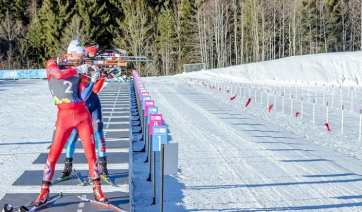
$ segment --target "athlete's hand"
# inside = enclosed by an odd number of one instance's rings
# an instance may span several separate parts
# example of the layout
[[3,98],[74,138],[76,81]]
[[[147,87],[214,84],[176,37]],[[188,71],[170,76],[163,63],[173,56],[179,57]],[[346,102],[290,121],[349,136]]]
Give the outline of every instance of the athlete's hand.
[[94,82],[95,83],[99,76],[100,72],[94,71],[92,71],[91,74],[91,82]]
[[81,74],[88,73],[88,71],[89,65],[85,64],[83,65],[82,65],[75,67],[77,71],[77,72]]
[[99,67],[98,67],[94,65],[92,65],[92,69],[96,72],[100,72],[100,71]]

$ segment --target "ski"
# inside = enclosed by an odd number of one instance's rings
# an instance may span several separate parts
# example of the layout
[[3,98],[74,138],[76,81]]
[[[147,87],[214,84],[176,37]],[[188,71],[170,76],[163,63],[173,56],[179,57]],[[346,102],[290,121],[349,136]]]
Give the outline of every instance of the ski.
[[20,207],[20,212],[27,212],[25,211],[33,212],[46,207],[50,205],[58,200],[62,197],[63,197],[63,194],[62,193],[58,193],[60,194],[50,199],[45,203],[38,206],[34,205],[31,207],[30,208],[23,206]]
[[43,208],[53,203],[62,197],[63,195],[61,192],[60,194],[52,198],[45,203],[38,206],[37,207],[34,200],[24,205],[18,207],[14,207],[9,204],[5,204],[3,208],[2,212],[22,212],[31,211],[35,211],[39,209]]
[[84,179],[83,184],[84,185],[88,185],[86,184],[92,185],[92,183],[90,175],[89,175]]
[[[100,177],[104,182],[115,187],[117,187],[119,186],[115,184],[109,177],[102,174],[101,173]],[[89,177],[84,180],[82,185],[87,185],[87,184],[91,185],[93,184],[91,179]]]
[[84,201],[85,201],[98,205],[106,207],[109,209],[115,211],[126,212],[128,212],[124,210],[109,203],[105,203],[89,199],[88,199],[84,197],[78,196],[78,198],[79,198]]
[[69,179],[71,179],[71,178],[76,176],[75,173],[71,173],[73,174],[68,175],[70,176],[60,177],[51,182],[51,186],[52,185],[65,181]]
[[109,177],[102,174],[100,176],[102,180],[110,185],[117,187],[118,187]]
[[83,185],[88,185],[86,184],[92,185],[92,183],[91,183],[89,178],[87,178],[83,181]]
[[23,207],[31,207],[35,205],[35,198],[34,200],[23,206],[18,207],[14,207],[10,204],[5,204],[3,208],[2,212],[7,212],[20,211],[20,208]]
[[75,171],[75,169],[73,169],[73,172],[79,182],[79,186],[80,185],[84,186],[85,184],[83,180],[81,179],[80,174],[80,173]]
[[73,169],[71,174],[69,176],[61,177],[58,178],[51,183],[51,185],[52,185],[68,180],[74,177],[76,177],[79,182],[80,183],[78,184],[83,186],[84,184],[80,176],[80,173],[75,171],[75,169]]

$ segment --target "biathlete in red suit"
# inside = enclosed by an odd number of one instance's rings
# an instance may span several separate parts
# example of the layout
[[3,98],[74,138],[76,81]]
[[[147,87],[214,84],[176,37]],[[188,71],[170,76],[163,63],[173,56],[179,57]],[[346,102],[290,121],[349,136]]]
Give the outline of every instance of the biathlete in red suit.
[[[101,103],[97,94],[103,86],[105,79],[102,73],[100,78],[95,83],[91,93],[89,97],[85,103],[92,117],[96,143],[96,149],[99,161],[99,165],[100,173],[106,176],[109,174],[107,167],[106,144],[103,131],[103,120]],[[65,177],[71,175],[73,168],[73,157],[75,150],[76,143],[78,139],[78,135],[77,130],[73,130],[67,142],[66,147],[66,155],[65,164],[62,172],[61,173],[61,177]],[[90,60],[94,59],[98,50],[98,44],[94,44],[85,48],[85,52],[86,56],[88,56]],[[89,84],[91,82],[87,79],[82,79],[82,82]]]
[[[87,86],[81,79],[88,76],[80,75],[88,72],[88,65],[82,65],[75,68],[60,69],[56,61],[51,59],[47,61],[46,66],[48,84],[55,103],[58,108],[56,127],[51,147],[44,170],[41,191],[39,196],[35,202],[38,205],[44,204],[47,200],[49,196],[49,188],[54,172],[55,166],[70,135],[73,129],[76,129],[83,143],[84,151],[88,162],[90,175],[93,181],[93,189],[95,200],[102,202],[108,202],[101,189],[97,157],[96,159],[94,134],[92,126],[92,120],[89,112],[85,104],[86,99],[88,98],[93,88],[96,78],[100,70],[96,67],[92,67],[95,71],[92,72],[92,82]],[[78,59],[79,62],[83,62],[84,52],[84,47],[81,40],[73,40],[68,47],[68,59]]]
[[[109,172],[107,168],[106,143],[104,136],[103,127],[103,120],[101,103],[97,94],[101,89],[104,83],[105,78],[102,74],[100,78],[95,83],[91,93],[89,97],[85,103],[92,117],[95,136],[96,144],[96,150],[98,155],[99,161],[99,170],[102,175],[108,176]],[[73,168],[73,157],[75,150],[75,146],[78,139],[78,134],[76,130],[73,130],[67,142],[66,147],[66,154],[65,165],[61,174],[61,177],[63,177],[71,175]],[[91,82],[87,79],[82,79],[83,82],[87,84]]]

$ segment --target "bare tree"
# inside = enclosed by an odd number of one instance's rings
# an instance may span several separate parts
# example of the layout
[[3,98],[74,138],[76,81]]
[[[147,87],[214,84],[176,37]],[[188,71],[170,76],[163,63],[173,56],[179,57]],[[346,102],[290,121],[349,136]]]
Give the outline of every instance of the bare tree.
[[[138,0],[134,1],[130,0],[125,0],[122,5],[125,17],[124,21],[121,23],[119,23],[123,33],[123,37],[118,37],[117,44],[122,45],[125,47],[129,47],[131,54],[136,55],[145,55],[145,49],[148,45],[148,42],[150,38],[149,31],[150,33],[151,27],[149,13],[148,8],[148,4],[146,0]],[[144,76],[143,70],[141,70],[141,64],[136,62],[135,66],[141,76]]]
[[241,30],[240,37],[241,35],[240,40],[240,46],[241,44],[240,51],[240,64],[243,64],[244,62],[244,26],[245,28],[244,23],[245,19],[244,12],[245,14],[244,3],[243,5],[244,1],[245,0],[241,0],[243,1],[240,1],[240,28]]
[[233,51],[234,57],[230,59],[234,61],[230,61],[235,65],[238,64],[238,34],[237,36],[238,30],[238,9],[237,0],[233,0],[232,3],[232,7],[231,5],[233,17],[233,22],[234,42]]
[[252,45],[253,51],[253,56],[254,60],[252,61],[259,61],[259,48],[260,50],[259,41],[259,31],[258,27],[259,23],[259,18],[258,16],[260,12],[259,7],[257,3],[257,1],[253,1],[251,6],[251,12],[252,24],[251,22],[252,33],[253,47]]
[[13,66],[14,57],[14,47],[13,45],[15,41],[18,37],[20,33],[22,27],[21,23],[16,23],[13,19],[12,14],[11,14],[8,9],[6,13],[5,19],[1,25],[0,26],[0,37],[4,39],[7,43],[8,44],[7,57],[8,67],[10,70]]

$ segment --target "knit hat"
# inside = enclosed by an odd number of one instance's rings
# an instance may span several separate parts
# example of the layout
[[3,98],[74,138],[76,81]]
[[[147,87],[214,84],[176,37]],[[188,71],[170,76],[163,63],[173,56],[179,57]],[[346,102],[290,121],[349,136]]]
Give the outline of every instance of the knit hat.
[[85,50],[84,43],[83,44],[82,40],[78,39],[76,40],[72,40],[68,46],[67,53],[70,54],[76,54],[78,53],[85,54]]

